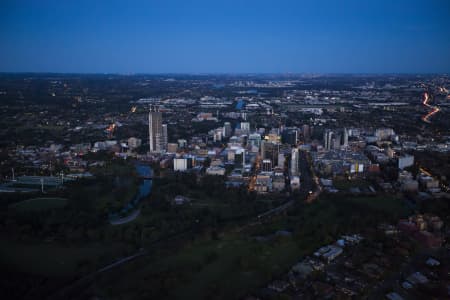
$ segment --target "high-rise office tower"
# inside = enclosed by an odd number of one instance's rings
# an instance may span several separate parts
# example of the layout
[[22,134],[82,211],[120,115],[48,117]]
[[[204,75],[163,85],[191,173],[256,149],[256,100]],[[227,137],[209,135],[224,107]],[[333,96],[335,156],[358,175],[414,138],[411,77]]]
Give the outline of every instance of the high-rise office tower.
[[332,139],[332,143],[331,148],[336,150],[340,149],[341,143],[341,135],[339,134],[335,134],[337,135],[334,135]]
[[248,134],[250,131],[250,123],[248,122],[241,122],[240,125],[241,132],[244,134]]
[[263,159],[267,159],[271,160],[272,164],[274,164],[277,162],[278,158],[279,148],[279,144],[263,140],[262,142],[261,140],[261,155]]
[[230,123],[229,122],[225,122],[224,124],[223,131],[223,136],[226,137],[230,137],[232,134],[232,128]]
[[214,131],[213,136],[213,140],[214,142],[218,142],[222,141],[223,131],[222,129],[217,129],[215,130]]
[[306,124],[302,126],[302,130],[304,139],[305,142],[309,142],[310,140],[311,134],[310,130],[309,125]]
[[296,145],[298,140],[298,133],[296,129],[285,129],[282,133],[281,138],[283,143],[292,145]]
[[279,153],[278,155],[278,159],[277,166],[283,168],[285,163],[285,157],[284,153]]
[[160,153],[163,149],[163,142],[164,138],[163,138],[162,113],[158,111],[160,110],[154,109],[149,112],[149,148],[149,149],[151,153]]
[[297,148],[293,148],[291,152],[291,163],[290,170],[291,176],[299,176],[299,151]]
[[344,147],[348,147],[348,138],[349,136],[348,131],[345,127],[343,133],[343,145]]
[[329,150],[333,147],[332,142],[333,135],[333,131],[327,129],[324,134],[324,146],[325,150]]
[[162,124],[162,141],[161,150],[167,151],[168,137],[168,129],[167,124]]
[[252,133],[254,134],[250,134],[248,138],[248,142],[247,143],[252,146],[258,147],[258,149],[261,145],[261,135],[257,133]]

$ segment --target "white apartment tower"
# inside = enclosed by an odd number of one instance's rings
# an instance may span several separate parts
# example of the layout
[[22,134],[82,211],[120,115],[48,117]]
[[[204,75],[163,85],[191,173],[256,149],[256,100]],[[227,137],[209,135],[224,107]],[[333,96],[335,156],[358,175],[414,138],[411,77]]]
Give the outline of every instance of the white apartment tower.
[[325,150],[329,150],[333,148],[332,139],[334,134],[332,133],[334,132],[328,129],[324,131],[324,146]]
[[343,145],[344,147],[348,147],[348,140],[349,134],[347,129],[345,128],[344,127],[343,138]]
[[291,152],[291,161],[290,172],[291,176],[299,176],[299,151],[297,148],[293,148]]
[[231,136],[232,134],[232,128],[230,122],[226,122],[224,123],[223,132],[223,137],[227,137],[226,138]]
[[167,125],[162,125],[162,113],[156,108],[150,110],[149,115],[149,149],[151,153],[159,153],[163,152],[166,148],[167,142]]

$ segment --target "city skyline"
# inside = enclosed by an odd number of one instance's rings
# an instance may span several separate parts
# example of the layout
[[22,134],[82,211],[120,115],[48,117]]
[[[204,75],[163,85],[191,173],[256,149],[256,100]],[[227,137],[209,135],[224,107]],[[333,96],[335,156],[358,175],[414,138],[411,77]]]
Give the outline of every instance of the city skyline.
[[2,0],[0,6],[0,266],[3,276],[0,286],[5,299],[114,299],[261,299],[446,299],[450,298],[450,0],[86,0]]
[[184,299],[186,295],[194,299],[345,299],[350,295],[357,299],[376,299],[447,298],[450,228],[449,211],[450,157],[450,77],[446,75],[420,76],[151,76],[27,74],[1,74],[0,79],[0,191],[2,212],[0,265],[9,279],[2,283],[7,297],[13,299]]

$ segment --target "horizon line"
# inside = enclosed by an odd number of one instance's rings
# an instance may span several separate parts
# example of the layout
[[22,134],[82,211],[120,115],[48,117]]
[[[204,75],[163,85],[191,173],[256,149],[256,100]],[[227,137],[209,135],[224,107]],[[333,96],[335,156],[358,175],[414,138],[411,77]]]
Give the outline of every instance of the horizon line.
[[374,76],[397,75],[435,75],[448,76],[450,72],[66,72],[44,71],[0,71],[0,74],[12,74],[16,75],[23,74],[44,74],[67,75],[104,75],[127,76],[157,75],[193,75],[197,76],[212,75],[288,75],[301,75],[316,76],[339,75],[370,75]]

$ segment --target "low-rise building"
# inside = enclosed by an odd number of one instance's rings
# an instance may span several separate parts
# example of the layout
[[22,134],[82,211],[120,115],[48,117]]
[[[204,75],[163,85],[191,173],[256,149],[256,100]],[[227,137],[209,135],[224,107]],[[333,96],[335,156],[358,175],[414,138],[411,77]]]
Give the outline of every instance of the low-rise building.
[[221,176],[225,175],[226,170],[225,169],[225,168],[218,166],[212,166],[206,169],[206,174],[211,175],[217,175]]
[[130,137],[127,142],[128,142],[128,147],[131,149],[129,150],[133,150],[141,146],[142,142],[142,140],[138,138],[132,137]]
[[330,245],[319,248],[314,254],[314,256],[319,257],[320,257],[326,261],[328,263],[329,263],[335,259],[337,257],[342,254],[343,250],[342,248],[334,245]]
[[272,179],[270,175],[271,174],[260,174],[256,176],[255,191],[259,193],[264,193],[272,191]]
[[195,162],[194,157],[186,157],[182,158],[174,158],[173,161],[173,165],[174,171],[187,171],[187,170],[192,168],[195,164],[193,163]]
[[272,187],[274,191],[281,191],[285,189],[285,178],[283,174],[278,174],[276,173],[273,178]]
[[398,158],[398,167],[399,169],[403,169],[407,167],[413,166],[414,164],[414,156],[410,155],[405,155]]
[[292,176],[290,180],[290,185],[292,190],[296,190],[300,189],[300,177],[298,176]]

